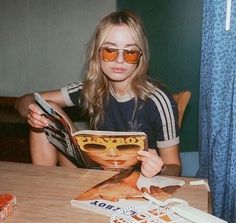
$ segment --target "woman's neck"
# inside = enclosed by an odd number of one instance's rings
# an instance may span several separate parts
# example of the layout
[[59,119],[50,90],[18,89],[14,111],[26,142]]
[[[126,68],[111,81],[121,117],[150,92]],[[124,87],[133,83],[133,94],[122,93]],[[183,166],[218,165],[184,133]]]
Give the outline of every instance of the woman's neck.
[[114,94],[119,97],[126,96],[124,95],[129,95],[131,91],[130,87],[130,83],[128,82],[111,82],[111,89]]
[[130,99],[134,97],[134,95],[130,88],[130,84],[128,83],[124,83],[126,84],[117,82],[114,83],[115,82],[111,83],[110,88],[111,94],[119,101],[123,101],[123,99]]

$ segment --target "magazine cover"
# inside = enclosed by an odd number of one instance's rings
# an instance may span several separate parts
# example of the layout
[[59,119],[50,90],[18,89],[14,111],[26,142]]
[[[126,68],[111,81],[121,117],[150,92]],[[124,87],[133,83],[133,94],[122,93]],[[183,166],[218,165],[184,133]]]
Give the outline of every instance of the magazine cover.
[[97,167],[101,169],[120,170],[140,165],[140,163],[137,159],[137,152],[140,150],[147,150],[147,135],[143,132],[128,132],[106,131],[84,130],[72,132],[72,128],[66,118],[47,103],[38,93],[34,93],[36,103],[42,112],[42,116],[45,116],[48,120],[49,124],[44,130],[48,140],[53,145],[76,165],[79,167],[84,167],[88,168]]
[[112,170],[117,170],[124,169],[136,166],[139,162],[137,159],[137,152],[140,150],[144,150],[147,148],[146,143],[146,134],[139,132],[113,132],[95,131],[83,130],[73,134],[74,138],[85,156],[91,161],[96,163],[101,169]]
[[127,169],[98,184],[71,200],[71,205],[74,206],[91,211],[93,211],[105,215],[110,216],[119,209],[123,209],[132,206],[138,206],[143,205],[148,202],[143,196],[144,191],[149,194],[153,197],[159,200],[164,200],[169,198],[181,187],[185,184],[185,181],[173,179],[169,177],[157,176],[150,178],[146,178],[139,172],[131,169]]

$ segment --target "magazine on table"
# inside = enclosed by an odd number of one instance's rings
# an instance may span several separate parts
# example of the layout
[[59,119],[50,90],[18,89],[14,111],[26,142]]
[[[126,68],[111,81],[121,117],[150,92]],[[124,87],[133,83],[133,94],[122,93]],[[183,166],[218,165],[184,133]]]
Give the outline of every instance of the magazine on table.
[[149,194],[153,197],[159,200],[165,200],[171,197],[178,189],[182,187],[186,183],[183,181],[178,179],[174,179],[170,177],[159,176],[159,175],[152,178],[147,178],[143,176],[140,172],[131,169],[127,169],[94,186],[88,190],[76,196],[71,201],[71,205],[77,207],[98,213],[104,215],[111,216],[117,211],[121,209],[127,208],[131,206],[138,206],[146,204],[148,201],[143,196],[144,191]]
[[185,185],[185,181],[170,177],[157,175],[152,178],[146,178],[139,172],[131,169],[127,169],[97,184],[86,191],[76,196],[71,201],[72,206],[105,215],[110,217],[110,223],[227,223],[227,222],[217,217],[189,205],[187,201],[172,196]]
[[137,205],[115,211],[110,218],[110,223],[227,223],[226,221],[189,205],[185,200],[176,198],[170,198],[164,201],[161,201],[155,198],[151,195],[144,191],[143,195],[148,201],[145,205],[137,206]]
[[52,144],[63,154],[79,167],[84,167],[89,168],[98,167],[102,169],[120,170],[138,165],[140,163],[137,159],[137,152],[140,150],[147,150],[147,135],[143,132],[128,132],[108,131],[86,130],[73,131],[71,126],[67,119],[42,98],[39,93],[34,93],[34,96],[36,103],[42,112],[42,116],[46,117],[48,121],[48,126],[44,128],[48,141]]

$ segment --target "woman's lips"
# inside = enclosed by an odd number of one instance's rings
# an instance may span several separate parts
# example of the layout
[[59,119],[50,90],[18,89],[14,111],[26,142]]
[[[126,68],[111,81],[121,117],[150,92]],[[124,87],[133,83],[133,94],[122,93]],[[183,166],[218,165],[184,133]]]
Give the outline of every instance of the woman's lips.
[[115,67],[110,69],[115,73],[122,73],[126,71],[127,70],[123,68],[119,68]]

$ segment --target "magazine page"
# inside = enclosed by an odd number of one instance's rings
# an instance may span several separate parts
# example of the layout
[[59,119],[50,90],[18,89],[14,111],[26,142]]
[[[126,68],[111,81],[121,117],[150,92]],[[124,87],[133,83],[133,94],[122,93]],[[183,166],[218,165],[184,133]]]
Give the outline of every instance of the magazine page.
[[127,208],[116,210],[110,218],[110,223],[138,223],[136,222],[145,223],[163,223],[167,222],[176,223],[227,223],[226,221],[206,212],[196,208],[189,205],[188,202],[182,199],[175,198],[171,198],[164,201],[157,200],[151,195],[145,192],[144,192],[143,196],[149,201],[147,204],[139,206],[131,206]]
[[[192,223],[194,222],[183,217],[172,211],[170,207],[168,206],[164,206],[164,207],[157,205],[153,203],[148,203],[148,204],[141,206],[134,206],[126,210],[122,210],[119,214],[119,211],[113,215],[110,219],[110,223],[139,223],[137,222],[144,223]],[[200,220],[199,223],[201,222]]]
[[48,126],[44,128],[45,133],[49,142],[54,145],[57,149],[73,162],[76,165],[80,167],[87,167],[87,164],[84,158],[82,153],[78,147],[77,144],[72,136],[71,131],[71,126],[63,116],[49,105],[38,93],[34,93],[34,95],[36,103],[43,113],[41,114],[46,117],[49,123],[49,125]]
[[[159,200],[164,200],[170,198],[178,189],[182,187],[185,183],[184,181],[180,180],[173,179],[169,177],[156,176],[152,178],[146,178],[139,172],[131,169],[127,169],[98,184],[71,200],[71,205],[77,207],[109,216],[112,216],[117,210],[126,208],[132,206],[138,206],[147,204],[148,202],[143,196],[144,191],[148,193],[153,197]],[[139,186],[137,186],[137,182],[139,182]]]
[[140,161],[137,160],[138,150],[147,150],[147,135],[143,132],[120,132],[98,131],[88,131],[79,131],[73,135],[76,141],[80,148],[83,152],[84,156],[94,163],[102,169],[111,170],[116,170],[120,171],[124,169],[140,165]]

